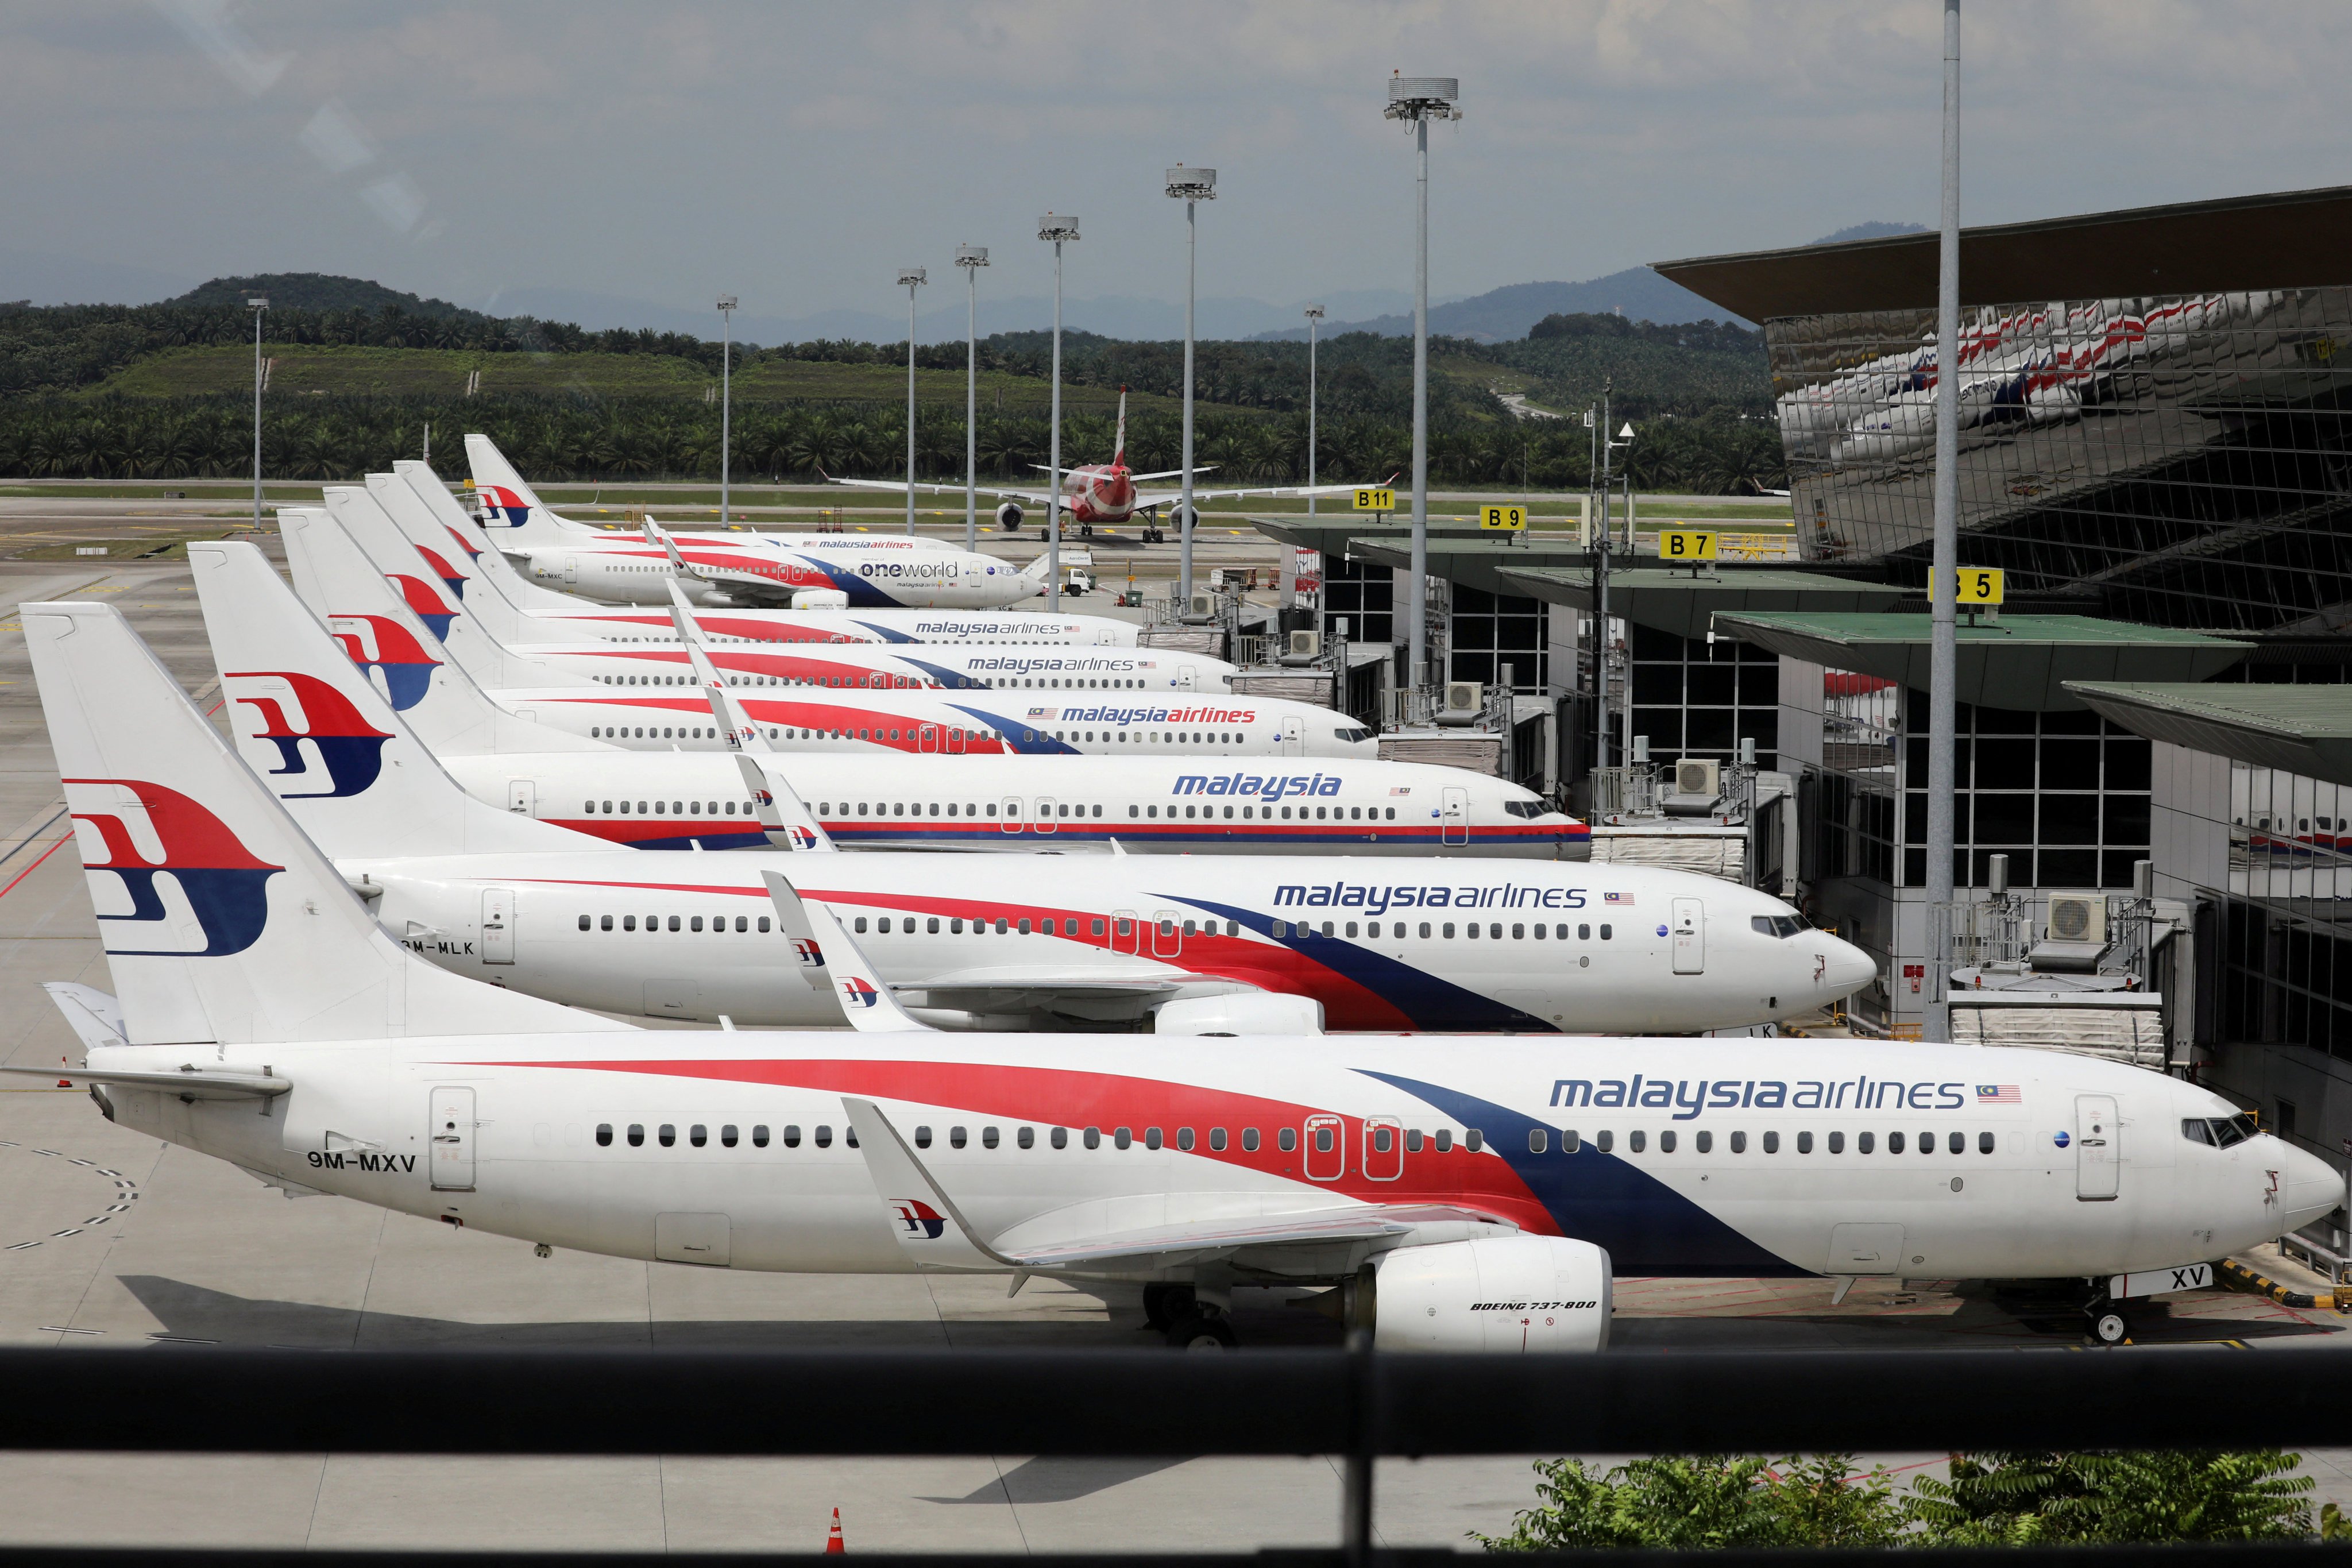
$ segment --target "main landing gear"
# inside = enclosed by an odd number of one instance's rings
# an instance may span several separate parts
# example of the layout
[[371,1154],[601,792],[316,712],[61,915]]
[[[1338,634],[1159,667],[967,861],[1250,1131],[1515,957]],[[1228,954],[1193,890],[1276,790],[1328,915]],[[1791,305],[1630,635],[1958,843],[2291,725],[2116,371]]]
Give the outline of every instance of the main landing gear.
[[1192,1287],[1185,1285],[1156,1284],[1144,1287],[1143,1296],[1146,1327],[1162,1332],[1170,1347],[1181,1351],[1220,1351],[1234,1348],[1239,1342],[1223,1310],[1213,1303],[1199,1300]]

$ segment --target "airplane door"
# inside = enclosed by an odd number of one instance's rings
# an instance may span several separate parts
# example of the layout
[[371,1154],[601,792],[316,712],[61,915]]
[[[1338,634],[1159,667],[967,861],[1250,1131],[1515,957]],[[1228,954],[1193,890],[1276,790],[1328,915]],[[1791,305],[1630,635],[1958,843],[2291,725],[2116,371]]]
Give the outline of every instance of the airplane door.
[[471,1191],[475,1185],[475,1089],[466,1086],[433,1086],[429,1095],[430,1184],[434,1190]]
[[1182,940],[1180,914],[1171,910],[1157,911],[1152,929],[1152,956],[1172,958],[1181,954]]
[[1288,756],[1304,756],[1305,745],[1302,719],[1295,715],[1284,717],[1281,726],[1278,754]]
[[510,889],[493,888],[485,889],[481,896],[480,945],[482,963],[510,965],[515,960],[516,894]]
[[1023,831],[1024,825],[1022,816],[1023,802],[1017,798],[1007,798],[1001,802],[1000,817],[1002,831],[1008,834],[1017,834]]
[[2077,1194],[2081,1201],[2112,1201],[2119,1195],[2119,1131],[2116,1100],[2111,1096],[2078,1095],[2076,1100]]
[[1694,898],[1675,898],[1672,901],[1673,972],[1678,974],[1696,974],[1705,973],[1705,945],[1703,900]]
[[1176,686],[1179,690],[1192,690],[1196,689],[1196,668],[1186,662],[1179,666],[1176,671]]
[[1054,834],[1056,830],[1055,816],[1055,802],[1049,797],[1041,797],[1034,802],[1034,831],[1039,834]]
[[965,731],[960,726],[950,726],[948,730],[946,750],[949,754],[963,754],[965,751]]
[[1110,946],[1113,952],[1135,954],[1139,952],[1140,936],[1139,921],[1134,910],[1113,910],[1112,915],[1112,940]]
[[1441,793],[1441,845],[1445,846],[1464,846],[1467,840],[1468,811],[1467,790],[1463,788],[1446,787]]
[[1334,1181],[1344,1175],[1346,1167],[1345,1129],[1340,1118],[1335,1115],[1318,1114],[1307,1117],[1303,1129],[1305,1140],[1305,1173],[1309,1180]]
[[927,723],[919,726],[919,751],[924,753],[936,752],[940,748],[939,726]]
[[535,816],[535,781],[525,779],[509,780],[509,808],[512,813],[527,816]]
[[562,579],[567,586],[576,586],[579,581],[579,562],[577,556],[567,555],[562,558]]
[[1400,1123],[1389,1118],[1367,1118],[1363,1123],[1362,1173],[1367,1180],[1390,1181],[1402,1178],[1403,1159],[1402,1145],[1403,1132]]

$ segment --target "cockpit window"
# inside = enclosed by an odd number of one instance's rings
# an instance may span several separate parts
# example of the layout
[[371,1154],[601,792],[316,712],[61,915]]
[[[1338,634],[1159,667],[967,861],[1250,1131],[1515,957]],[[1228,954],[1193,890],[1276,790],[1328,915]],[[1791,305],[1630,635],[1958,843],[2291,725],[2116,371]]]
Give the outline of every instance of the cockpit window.
[[2230,1117],[2184,1119],[2181,1125],[2183,1136],[2189,1141],[2207,1144],[2219,1148],[2226,1148],[2256,1136],[2260,1130],[2255,1118],[2249,1112]]
[[1502,804],[1507,814],[1522,818],[1533,819],[1545,814],[1547,808],[1543,801],[1532,798],[1525,800],[1507,800]]
[[1808,929],[1805,921],[1799,916],[1759,916],[1750,917],[1751,928],[1758,933],[1782,939],[1795,936]]
[[1375,731],[1368,728],[1357,727],[1338,729],[1334,731],[1335,737],[1345,743],[1360,743],[1374,737]]

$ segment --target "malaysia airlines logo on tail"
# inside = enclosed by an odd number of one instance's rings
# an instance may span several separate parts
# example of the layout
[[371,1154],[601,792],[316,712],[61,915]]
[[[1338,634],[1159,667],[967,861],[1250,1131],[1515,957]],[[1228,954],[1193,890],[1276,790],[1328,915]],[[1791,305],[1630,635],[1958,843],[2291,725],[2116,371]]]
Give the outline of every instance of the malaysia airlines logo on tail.
[[878,1004],[879,994],[872,984],[861,977],[854,976],[841,982],[841,987],[845,1004],[871,1009]]
[[451,564],[446,557],[428,546],[417,545],[417,552],[439,579],[446,584],[452,599],[462,601],[465,579]]
[[333,615],[328,619],[331,631],[352,662],[364,670],[382,672],[386,697],[396,711],[406,711],[423,700],[429,689],[432,672],[441,662],[432,658],[403,626],[384,616]]
[[[419,618],[436,639],[446,639],[449,626],[458,614],[457,608],[427,582],[409,574],[387,574],[388,580],[399,589],[407,606]],[[453,590],[460,584],[452,582]]]
[[787,829],[788,837],[796,849],[814,850],[817,846],[817,838],[814,832],[804,826],[795,826]]
[[[250,707],[263,726],[253,737],[271,741],[278,749],[282,764],[268,773],[280,799],[340,798],[362,794],[373,784],[382,771],[382,749],[391,735],[373,730],[344,695],[316,677],[291,671],[227,672],[226,682],[283,681],[289,689],[285,694],[247,695],[232,687],[232,700],[240,707]],[[294,791],[274,781],[310,782],[312,769],[301,748],[308,740],[326,773],[329,788]],[[301,721],[299,725],[287,710],[287,697],[300,708]]]
[[946,1227],[947,1220],[929,1205],[919,1199],[901,1198],[889,1200],[891,1208],[903,1227],[906,1237],[930,1240],[940,1239]]
[[515,492],[504,487],[486,484],[480,489],[486,510],[499,521],[509,527],[520,528],[526,524],[530,509]]
[[[459,550],[470,560],[479,559],[480,551],[457,530],[445,524],[445,531],[448,532]],[[443,563],[436,560],[436,569]],[[434,559],[428,552],[428,559]]]
[[[221,818],[187,795],[151,782],[122,779],[66,779],[72,816],[99,837],[104,858],[85,857],[85,869],[116,874],[130,895],[132,908],[126,913],[98,912],[109,956],[229,956],[247,950],[258,940],[268,922],[267,879],[285,869],[255,858]],[[157,881],[161,875],[169,875],[179,889],[184,910],[168,908]],[[119,940],[169,940],[175,935],[177,944],[132,948],[115,945]],[[131,925],[156,927],[152,936],[131,936]]]

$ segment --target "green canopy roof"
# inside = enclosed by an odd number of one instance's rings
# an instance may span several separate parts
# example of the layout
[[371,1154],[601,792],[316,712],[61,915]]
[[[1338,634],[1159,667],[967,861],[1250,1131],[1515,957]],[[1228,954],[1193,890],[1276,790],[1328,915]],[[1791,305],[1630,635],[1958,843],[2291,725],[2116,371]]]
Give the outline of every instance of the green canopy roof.
[[[1728,611],[1865,611],[1891,606],[1912,590],[1808,572],[1765,566],[1725,566],[1715,575],[1694,576],[1688,569],[1643,565],[1610,571],[1610,612],[1634,623],[1686,637],[1704,637],[1715,613]],[[1596,607],[1592,572],[1587,569],[1503,565],[1496,569],[1505,591],[1592,613]]]
[[[2088,680],[2203,681],[2222,671],[2252,651],[2255,644],[2190,631],[2080,616],[2006,615],[1996,623],[1958,626],[1958,700],[1971,704],[2014,710],[2077,710],[2086,705],[2065,683]],[[1930,616],[1918,613],[1720,613],[1713,616],[1715,629],[1785,657],[1884,678],[1922,691],[1928,686]]]
[[2267,768],[2275,768],[2340,784],[2352,784],[2352,687],[2330,685],[2119,683],[2067,682],[2067,690],[2101,715],[2148,738]]

